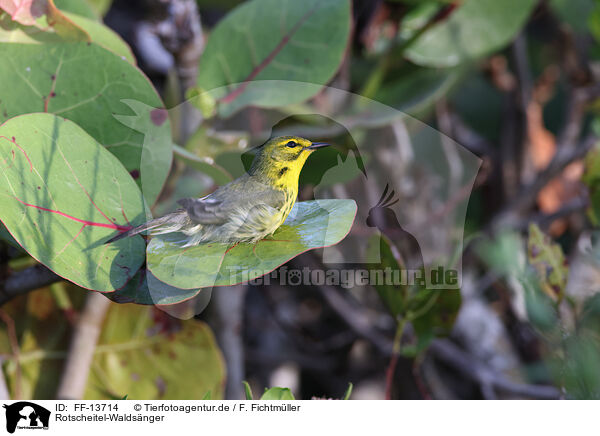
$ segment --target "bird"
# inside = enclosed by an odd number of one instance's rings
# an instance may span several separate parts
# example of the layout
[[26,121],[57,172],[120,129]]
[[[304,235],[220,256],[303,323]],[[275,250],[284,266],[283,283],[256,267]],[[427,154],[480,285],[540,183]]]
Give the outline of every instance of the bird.
[[331,144],[320,142],[314,142],[298,136],[280,136],[269,140],[257,148],[255,157],[248,171],[243,175],[202,198],[184,198],[177,202],[181,207],[175,211],[123,232],[108,240],[106,244],[147,231],[152,236],[177,232],[182,234],[182,239],[178,242],[184,247],[196,246],[202,243],[214,243],[237,244],[246,242],[255,243],[274,233],[286,219],[292,209],[298,194],[298,182],[300,173],[308,157],[316,150]]

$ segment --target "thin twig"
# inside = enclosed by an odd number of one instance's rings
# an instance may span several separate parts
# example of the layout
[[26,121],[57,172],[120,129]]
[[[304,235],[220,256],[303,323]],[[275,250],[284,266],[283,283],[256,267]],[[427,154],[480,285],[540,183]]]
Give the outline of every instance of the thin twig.
[[110,300],[101,294],[94,292],[88,294],[83,311],[79,320],[76,325],[57,393],[57,399],[81,399],[84,394],[87,381],[94,354],[100,333],[103,321],[110,305]]
[[506,226],[513,226],[518,224],[519,217],[524,211],[532,206],[535,202],[537,195],[542,188],[555,177],[562,172],[563,169],[573,162],[583,158],[593,147],[596,143],[598,139],[595,135],[588,135],[576,148],[568,147],[559,147],[554,157],[546,169],[539,173],[535,179],[527,186],[525,186],[512,202],[506,206],[502,212],[498,214],[492,224],[492,229],[497,229]]
[[3,371],[1,369],[3,366],[3,360],[0,356],[0,401],[6,400],[10,400],[10,396]]
[[245,375],[245,363],[243,339],[243,319],[244,299],[247,289],[247,285],[239,285],[235,286],[217,288],[213,293],[213,307],[215,308],[217,317],[217,325],[215,330],[218,343],[224,355],[227,368],[226,398],[238,400],[244,398],[243,383]]
[[[22,376],[20,362],[19,363],[20,350],[14,321],[7,313],[0,309],[0,318],[5,324],[7,328],[7,333],[13,359],[15,363],[15,386],[14,399],[21,399],[22,393]],[[4,374],[0,374],[0,376],[4,382]],[[8,392],[5,385],[4,389]]]
[[392,400],[392,392],[394,377],[398,359],[400,355],[402,338],[407,320],[404,318],[398,322],[395,335],[393,342],[392,349],[392,355],[388,367],[386,371],[386,389],[385,396],[386,400]]
[[[463,351],[449,340],[439,339],[433,341],[428,350],[467,377],[475,381],[480,385],[485,396],[492,398],[495,394],[494,389],[519,396],[543,399],[557,399],[561,397],[558,389],[552,386],[527,385],[511,381],[503,375],[496,372],[469,354]],[[336,313],[346,324],[360,336],[372,343],[383,356],[393,356],[393,343],[391,339],[373,327],[364,311],[356,304],[351,303],[346,292],[343,296],[338,289],[331,286],[324,285],[315,287]],[[318,268],[316,261],[309,256],[305,256],[306,262],[311,268]]]

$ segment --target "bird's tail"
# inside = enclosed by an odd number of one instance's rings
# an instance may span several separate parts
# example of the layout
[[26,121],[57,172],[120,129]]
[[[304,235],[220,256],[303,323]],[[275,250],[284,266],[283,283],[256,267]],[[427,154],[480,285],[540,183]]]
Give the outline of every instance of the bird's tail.
[[148,230],[151,230],[150,234],[157,234],[175,232],[181,230],[185,223],[185,211],[180,210],[152,220],[151,220],[141,225],[121,233],[108,240],[105,244],[108,244],[117,241],[121,239],[139,234]]

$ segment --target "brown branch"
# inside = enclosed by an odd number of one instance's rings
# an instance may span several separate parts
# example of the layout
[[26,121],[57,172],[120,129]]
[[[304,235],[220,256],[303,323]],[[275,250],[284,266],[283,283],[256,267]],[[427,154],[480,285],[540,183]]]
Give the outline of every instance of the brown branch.
[[94,353],[103,321],[110,304],[110,300],[100,293],[90,292],[87,297],[84,309],[78,322],[75,328],[69,351],[60,382],[57,393],[57,399],[81,399],[84,393]]
[[12,273],[4,282],[0,284],[0,305],[2,305],[16,296],[24,294],[28,292],[51,284],[63,279],[43,265],[36,265],[18,272]]
[[[450,341],[443,339],[437,339],[432,342],[429,349],[436,357],[454,368],[466,377],[471,379],[480,385],[485,398],[495,398],[495,389],[519,396],[543,399],[560,399],[560,391],[552,386],[527,385],[515,382],[496,372],[475,357],[462,350]],[[360,336],[372,343],[381,354],[387,357],[391,357],[393,352],[393,341],[387,336],[372,326],[368,316],[360,306],[351,302],[347,292],[343,294],[336,288],[332,286],[323,285],[315,287],[333,310],[348,326]],[[310,254],[303,258],[311,269],[322,268]]]
[[213,307],[215,311],[216,319],[215,331],[218,343],[224,355],[227,368],[226,399],[233,399],[238,400],[244,398],[243,383],[245,375],[245,363],[243,339],[243,320],[244,300],[247,289],[247,285],[235,285],[237,286],[223,287],[214,290],[213,294]]
[[[7,313],[0,309],[0,318],[6,326],[7,330],[7,334],[13,358],[16,366],[15,375],[15,386],[14,399],[21,399],[22,391],[22,377],[21,368],[19,360],[20,350],[14,320]],[[0,376],[3,385],[1,390],[5,391],[8,400],[8,390],[5,383],[4,375],[0,365]]]
[[534,205],[538,193],[549,182],[561,173],[563,169],[573,162],[583,158],[593,147],[596,143],[598,139],[595,135],[589,135],[576,147],[571,147],[559,146],[556,154],[546,169],[539,173],[532,183],[522,188],[520,192],[512,202],[505,207],[503,211],[499,213],[492,223],[492,229],[496,230],[502,227],[518,225],[519,218],[526,210]]

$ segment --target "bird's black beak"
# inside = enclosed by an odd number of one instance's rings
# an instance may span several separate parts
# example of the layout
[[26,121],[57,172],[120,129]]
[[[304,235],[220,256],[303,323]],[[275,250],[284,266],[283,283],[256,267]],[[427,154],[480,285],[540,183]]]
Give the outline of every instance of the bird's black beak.
[[309,146],[305,147],[305,149],[316,149],[326,147],[331,145],[332,144],[321,142],[314,142]]

